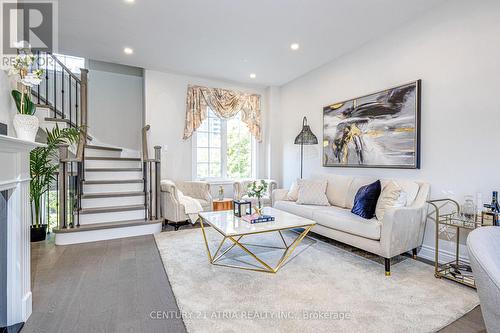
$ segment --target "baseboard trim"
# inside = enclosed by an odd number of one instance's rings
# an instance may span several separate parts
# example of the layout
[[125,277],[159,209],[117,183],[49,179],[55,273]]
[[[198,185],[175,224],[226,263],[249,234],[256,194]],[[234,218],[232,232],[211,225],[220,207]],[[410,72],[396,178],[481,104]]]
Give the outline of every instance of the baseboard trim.
[[25,323],[31,315],[32,313],[32,292],[30,291],[23,297],[22,302],[22,318]]
[[[424,244],[421,248],[417,256],[430,261],[434,263],[435,259],[435,248]],[[439,252],[439,259],[440,263],[449,262],[455,259],[455,253],[446,250],[440,249]],[[459,256],[460,260],[465,261],[463,262],[469,263],[469,261],[468,256],[464,256],[463,254]]]
[[55,233],[55,245],[67,245],[91,242],[115,239],[139,236],[160,233],[162,230],[162,221],[158,222],[128,227],[126,226],[119,228],[96,230],[83,231],[71,233]]

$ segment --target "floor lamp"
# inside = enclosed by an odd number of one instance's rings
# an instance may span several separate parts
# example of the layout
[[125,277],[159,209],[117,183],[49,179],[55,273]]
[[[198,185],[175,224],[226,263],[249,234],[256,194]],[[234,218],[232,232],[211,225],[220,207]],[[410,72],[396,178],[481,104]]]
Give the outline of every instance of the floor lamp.
[[317,138],[312,132],[310,128],[307,124],[307,119],[305,116],[303,119],[303,124],[301,132],[299,133],[295,139],[295,144],[300,145],[301,145],[301,160],[300,177],[302,180],[303,174],[303,146],[306,145],[313,145],[318,144],[318,140]]

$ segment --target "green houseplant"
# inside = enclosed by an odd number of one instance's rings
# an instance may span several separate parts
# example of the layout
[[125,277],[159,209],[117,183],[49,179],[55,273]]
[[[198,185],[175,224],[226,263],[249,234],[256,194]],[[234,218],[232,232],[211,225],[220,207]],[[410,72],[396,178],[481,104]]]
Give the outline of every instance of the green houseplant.
[[62,144],[72,144],[77,142],[79,138],[81,130],[76,128],[60,128],[57,126],[51,130],[46,130],[47,138],[46,146],[42,147],[38,147],[31,151],[30,156],[30,174],[31,178],[30,187],[30,197],[34,214],[31,229],[31,240],[36,241],[45,240],[47,229],[47,224],[42,224],[41,207],[43,195],[48,191],[51,183],[56,180],[55,174],[59,167],[58,156],[58,146]]
[[12,90],[11,94],[15,102],[18,112],[14,117],[13,124],[18,138],[31,141],[35,141],[36,134],[38,130],[39,124],[38,118],[34,114],[36,110],[36,106],[32,101],[32,88],[40,84],[42,76],[44,72],[42,69],[36,68],[36,58],[31,53],[29,49],[20,49],[18,54],[15,58],[8,74],[15,76],[17,80],[17,89]]
[[265,195],[263,194],[267,191],[268,185],[264,180],[260,180],[260,182],[254,181],[248,185],[248,196],[257,198],[257,206],[255,210],[258,215],[262,215],[262,213],[261,198]]

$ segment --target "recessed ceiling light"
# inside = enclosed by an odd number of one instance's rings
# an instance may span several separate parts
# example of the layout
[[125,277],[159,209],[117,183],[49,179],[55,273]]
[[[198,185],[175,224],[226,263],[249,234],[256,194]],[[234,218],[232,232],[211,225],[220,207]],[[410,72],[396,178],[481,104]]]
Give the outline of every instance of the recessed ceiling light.
[[128,55],[134,54],[132,53],[134,52],[132,48],[126,47],[124,49],[124,53]]
[[134,0],[123,0],[127,3],[133,3],[136,1]]
[[251,79],[255,79],[256,78],[256,74],[255,73],[251,73],[250,76]]
[[297,43],[292,43],[290,46],[291,49],[294,50],[298,50],[300,47],[301,46]]

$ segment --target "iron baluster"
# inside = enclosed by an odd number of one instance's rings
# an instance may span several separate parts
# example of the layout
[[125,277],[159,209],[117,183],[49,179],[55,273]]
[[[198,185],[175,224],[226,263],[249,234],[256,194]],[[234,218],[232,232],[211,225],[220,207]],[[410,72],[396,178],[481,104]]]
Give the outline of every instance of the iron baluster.
[[53,63],[53,67],[54,75],[53,79],[54,79],[54,94],[53,100],[54,114],[54,118],[57,118],[57,74],[56,61],[53,60],[55,59],[52,59]]
[[[37,104],[40,104],[40,89],[41,89],[40,85],[41,84],[37,85]],[[40,51],[37,51],[37,60],[36,65],[37,63],[37,69],[40,69]]]
[[[70,74],[68,78],[69,84],[68,83],[69,95],[69,108],[70,122],[70,126],[73,126],[72,119],[72,84],[71,79],[72,81],[72,77]],[[78,127],[78,121],[76,118],[75,123],[76,123],[76,127]]]
[[47,105],[48,101],[49,92],[48,91],[48,84],[49,80],[48,67],[48,55],[49,54],[45,53],[45,105]]
[[[79,90],[78,87],[79,83],[77,81],[75,87],[75,114],[77,115],[76,117],[78,118],[78,110],[79,106],[78,103],[79,93],[78,95]],[[82,120],[81,122],[80,120],[80,124],[83,124]]]
[[156,219],[160,219],[161,217],[161,212],[160,201],[161,203],[160,193],[161,165],[161,146],[156,146],[154,147],[155,153],[155,197]]
[[149,219],[148,218],[148,207],[147,188],[147,161],[143,160],[143,186],[144,198],[145,216],[145,220]]
[[149,220],[152,220],[153,212],[153,189],[152,176],[153,178],[152,171],[152,163],[153,162],[149,161],[149,201]]
[[64,99],[64,92],[65,94],[64,85],[64,81],[65,73],[64,69],[61,69],[61,103],[62,117],[63,119],[67,118],[65,116],[64,108],[65,110]]

